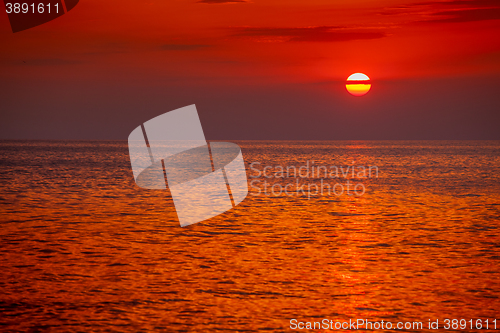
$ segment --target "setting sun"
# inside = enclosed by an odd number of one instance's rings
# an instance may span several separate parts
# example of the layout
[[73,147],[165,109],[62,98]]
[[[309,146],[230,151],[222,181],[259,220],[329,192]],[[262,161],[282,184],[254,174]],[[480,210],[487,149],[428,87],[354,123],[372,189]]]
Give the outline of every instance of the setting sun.
[[354,96],[362,96],[366,94],[371,89],[371,85],[370,78],[366,75],[362,73],[354,73],[347,78],[346,88],[348,92]]

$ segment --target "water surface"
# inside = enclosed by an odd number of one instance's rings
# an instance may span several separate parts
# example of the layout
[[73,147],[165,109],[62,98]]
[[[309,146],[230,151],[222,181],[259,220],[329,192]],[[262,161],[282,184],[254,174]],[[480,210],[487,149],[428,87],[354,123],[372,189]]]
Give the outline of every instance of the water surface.
[[[371,165],[379,168],[379,176],[360,180],[366,188],[365,195],[267,196],[253,188],[247,198],[236,208],[210,220],[181,228],[171,199],[166,191],[140,189],[134,184],[126,142],[2,141],[0,145],[0,265],[2,272],[0,283],[0,329],[7,331],[41,331],[122,332],[163,331],[174,332],[261,331],[276,332],[289,331],[289,319],[311,321],[325,318],[341,321],[360,318],[393,322],[452,318],[463,319],[499,319],[500,207],[500,141],[389,141],[385,142],[259,141],[239,141],[247,165],[305,165],[308,161],[327,166]],[[259,177],[258,180],[285,185],[296,179]],[[320,179],[313,177],[302,181],[314,184]]]

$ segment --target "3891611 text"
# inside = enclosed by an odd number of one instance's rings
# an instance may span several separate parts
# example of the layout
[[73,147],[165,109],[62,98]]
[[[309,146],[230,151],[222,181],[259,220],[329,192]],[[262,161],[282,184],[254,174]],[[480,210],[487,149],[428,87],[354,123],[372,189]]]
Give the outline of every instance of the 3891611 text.
[[25,14],[29,13],[33,14],[37,14],[49,13],[47,14],[55,13],[59,13],[60,9],[58,3],[53,4],[49,3],[37,3],[39,4],[33,3],[6,3],[6,11],[8,15],[12,13],[17,14]]

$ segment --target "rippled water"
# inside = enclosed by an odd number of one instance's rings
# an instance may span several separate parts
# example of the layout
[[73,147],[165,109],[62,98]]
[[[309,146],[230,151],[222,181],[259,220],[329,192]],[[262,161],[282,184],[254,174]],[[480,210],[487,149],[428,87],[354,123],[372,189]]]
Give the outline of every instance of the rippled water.
[[[290,331],[290,319],[313,321],[325,318],[342,321],[359,318],[389,321],[417,320],[427,323],[428,319],[500,319],[500,253],[500,142],[415,142],[285,142],[253,141],[237,142],[242,148],[249,175],[256,176],[249,166],[302,166],[309,161],[326,166],[378,166],[378,177],[351,180],[366,187],[365,195],[266,195],[253,186],[246,200],[234,209],[210,220],[183,228],[179,226],[173,204],[166,191],[140,189],[133,182],[126,142],[75,142],[5,141],[0,143],[0,269],[0,331],[169,331],[209,332],[220,331]],[[318,184],[319,178],[260,178],[248,178],[283,186],[298,179],[303,183]],[[343,183],[346,178],[328,180]]]

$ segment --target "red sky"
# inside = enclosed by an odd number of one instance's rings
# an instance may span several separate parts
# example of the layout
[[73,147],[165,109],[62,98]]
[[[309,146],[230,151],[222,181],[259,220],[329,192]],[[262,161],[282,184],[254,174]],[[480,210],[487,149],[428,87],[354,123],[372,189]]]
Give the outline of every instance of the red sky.
[[[0,15],[0,104],[2,120],[0,138],[45,138],[126,139],[128,132],[140,123],[163,112],[196,102],[201,116],[207,120],[209,136],[226,139],[322,139],[489,138],[500,139],[492,123],[499,121],[500,100],[496,92],[500,75],[500,0],[456,0],[452,1],[338,0],[238,1],[227,3],[222,0],[134,0],[108,1],[82,0],[74,9],[56,20],[19,33],[12,33],[6,14]],[[287,114],[286,127],[299,130],[306,118],[323,129],[330,121],[335,131],[331,136],[317,133],[313,126],[298,136],[290,135],[255,119],[264,115],[276,121],[283,118]],[[363,72],[371,77],[373,86],[369,94],[357,99],[347,94],[341,84],[353,72]],[[337,118],[352,126],[360,126],[358,135],[337,127]],[[227,130],[228,123],[238,125],[242,130]],[[460,116],[449,124],[446,118]]]

